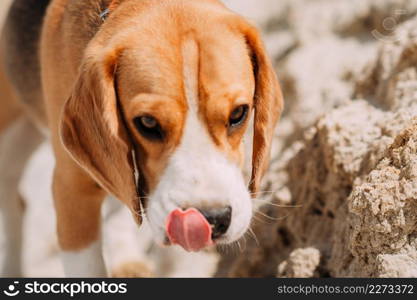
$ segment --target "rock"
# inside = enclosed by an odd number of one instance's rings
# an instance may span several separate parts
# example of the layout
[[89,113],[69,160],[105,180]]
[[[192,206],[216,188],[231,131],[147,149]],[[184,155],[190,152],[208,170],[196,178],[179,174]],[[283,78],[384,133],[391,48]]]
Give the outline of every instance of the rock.
[[[404,277],[417,276],[417,149],[417,117],[413,124],[396,137],[394,143],[388,148],[384,157],[377,165],[364,179],[356,182],[348,199],[349,217],[349,250],[355,258],[349,264],[356,264],[356,268],[362,271],[357,276],[386,277]],[[347,266],[338,266],[341,270]]]
[[[265,179],[264,190],[255,201],[259,206],[244,250],[237,255],[222,256],[216,276],[245,277],[279,276],[288,277],[417,277],[417,44],[417,30],[416,5],[406,1],[357,1],[355,6],[349,1],[316,1],[307,3],[300,0],[288,5],[289,14],[279,16],[279,24],[287,23],[283,30],[293,32],[297,42],[285,55],[277,50],[277,71],[282,83],[288,107],[277,131],[270,169]],[[403,13],[395,19],[397,26],[390,33],[385,23],[400,8]],[[300,5],[306,5],[298,11],[293,10]]]
[[305,248],[303,249],[297,249],[292,252],[289,257],[287,261],[282,262],[278,267],[278,277],[301,278],[306,278],[313,277],[315,270],[319,264],[320,260],[320,251],[314,248]]

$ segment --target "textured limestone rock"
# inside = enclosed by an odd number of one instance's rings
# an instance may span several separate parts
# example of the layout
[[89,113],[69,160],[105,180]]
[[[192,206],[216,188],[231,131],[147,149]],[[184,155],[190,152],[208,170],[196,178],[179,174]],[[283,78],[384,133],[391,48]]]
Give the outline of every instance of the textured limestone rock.
[[[258,195],[258,211],[242,252],[223,256],[217,272],[217,276],[282,276],[286,277],[325,276],[417,277],[417,51],[417,30],[416,5],[406,1],[358,1],[356,6],[347,1],[323,1],[295,1],[289,8],[305,4],[303,10],[286,15],[280,24],[287,22],[287,28],[297,37],[293,47],[284,54],[278,50],[277,67],[287,99],[287,110],[276,135],[277,146],[273,151],[272,163],[264,187],[265,192]],[[407,11],[396,19],[398,27],[390,33],[382,25],[396,10]],[[325,5],[330,17],[317,17],[323,14],[320,5]],[[313,20],[307,18],[315,12],[317,26],[312,28]],[[304,14],[307,20],[299,21]]]
[[317,249],[313,248],[306,248],[302,249],[297,249],[292,252],[287,260],[281,263],[278,268],[278,274],[280,277],[299,278],[306,278],[313,277],[316,269],[320,261],[320,253]]
[[357,265],[356,269],[361,269],[361,275],[367,276],[390,277],[417,277],[417,132],[417,118],[413,124],[397,136],[393,144],[388,148],[384,157],[378,164],[375,169],[370,172],[363,181],[355,185],[348,201],[350,216],[349,222],[351,227],[349,231],[350,239],[349,247],[355,260],[350,263]]

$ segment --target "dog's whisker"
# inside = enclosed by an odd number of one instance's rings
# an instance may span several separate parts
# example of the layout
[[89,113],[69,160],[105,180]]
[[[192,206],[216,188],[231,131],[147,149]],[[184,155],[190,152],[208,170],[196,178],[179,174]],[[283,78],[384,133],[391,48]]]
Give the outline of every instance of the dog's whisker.
[[243,242],[244,245],[242,254],[246,249],[247,245],[247,243],[246,236],[244,235],[243,234],[243,238],[244,244]]
[[259,210],[255,210],[254,212],[254,216],[255,218],[256,214],[259,214],[260,219],[258,218],[257,220],[264,220],[266,224],[272,224],[277,221],[282,220],[282,218],[280,217],[273,217],[266,214]]
[[231,249],[232,251],[232,245],[233,247],[232,243],[228,244],[224,244],[223,247],[224,250],[226,255],[230,254]]
[[265,201],[262,205],[268,205],[281,208],[300,208],[304,206],[302,205],[281,205],[268,202]]
[[267,218],[273,221],[280,221],[286,219],[289,215],[290,217],[290,214],[284,215],[285,216],[275,218],[267,215],[265,214],[260,213],[262,212],[256,212],[259,213],[266,218]]
[[139,216],[140,218],[144,218],[147,216],[144,214],[142,214],[138,212],[134,211],[132,211],[134,215]]
[[238,241],[234,241],[234,242],[227,244],[220,245],[223,246],[224,254],[227,255],[237,253],[239,248]]
[[253,217],[255,220],[264,224],[273,224],[271,222],[267,222],[264,220],[260,218],[255,215],[253,215]]
[[230,244],[221,244],[217,246],[220,248],[219,249],[224,255],[228,255],[231,247],[230,248]]
[[243,253],[241,246],[240,241],[237,241],[237,243],[240,253]]
[[227,245],[223,245],[223,249],[226,255],[228,255],[230,252],[231,246]]
[[279,190],[272,191],[272,190],[270,191],[264,191],[252,192],[249,194],[253,195],[262,194],[270,193],[274,193],[278,191]]
[[260,246],[260,244],[258,238],[257,238],[255,233],[251,227],[250,228],[249,226],[248,231],[254,239],[258,247]]
[[145,211],[141,211],[131,210],[132,213],[136,215],[141,217],[145,217],[146,215]]
[[257,213],[264,217],[274,221],[278,221],[283,219],[287,217],[289,215],[287,215],[283,217],[277,217],[279,218],[272,217],[258,210],[259,211],[255,211],[255,213]]
[[241,248],[241,246],[239,240],[233,242],[233,246],[232,251],[235,251],[232,253],[237,254],[242,253]]

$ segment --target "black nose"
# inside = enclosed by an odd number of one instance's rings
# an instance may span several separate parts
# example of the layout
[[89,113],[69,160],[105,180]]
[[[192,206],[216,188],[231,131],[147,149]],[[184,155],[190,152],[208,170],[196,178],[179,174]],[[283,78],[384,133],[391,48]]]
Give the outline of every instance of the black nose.
[[201,210],[200,211],[207,220],[212,226],[212,238],[213,240],[221,236],[221,235],[225,234],[230,225],[231,221],[231,214],[232,210],[230,206],[225,207],[213,209],[209,209]]

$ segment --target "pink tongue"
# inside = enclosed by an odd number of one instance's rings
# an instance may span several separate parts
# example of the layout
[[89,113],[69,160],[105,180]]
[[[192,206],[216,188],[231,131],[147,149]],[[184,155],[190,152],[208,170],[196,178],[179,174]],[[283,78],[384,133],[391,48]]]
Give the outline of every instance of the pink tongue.
[[205,247],[213,244],[211,237],[212,231],[211,226],[202,214],[197,209],[191,208],[184,211],[177,209],[170,213],[167,219],[166,226],[166,231],[169,239],[172,244],[178,244],[188,251],[198,251]]

